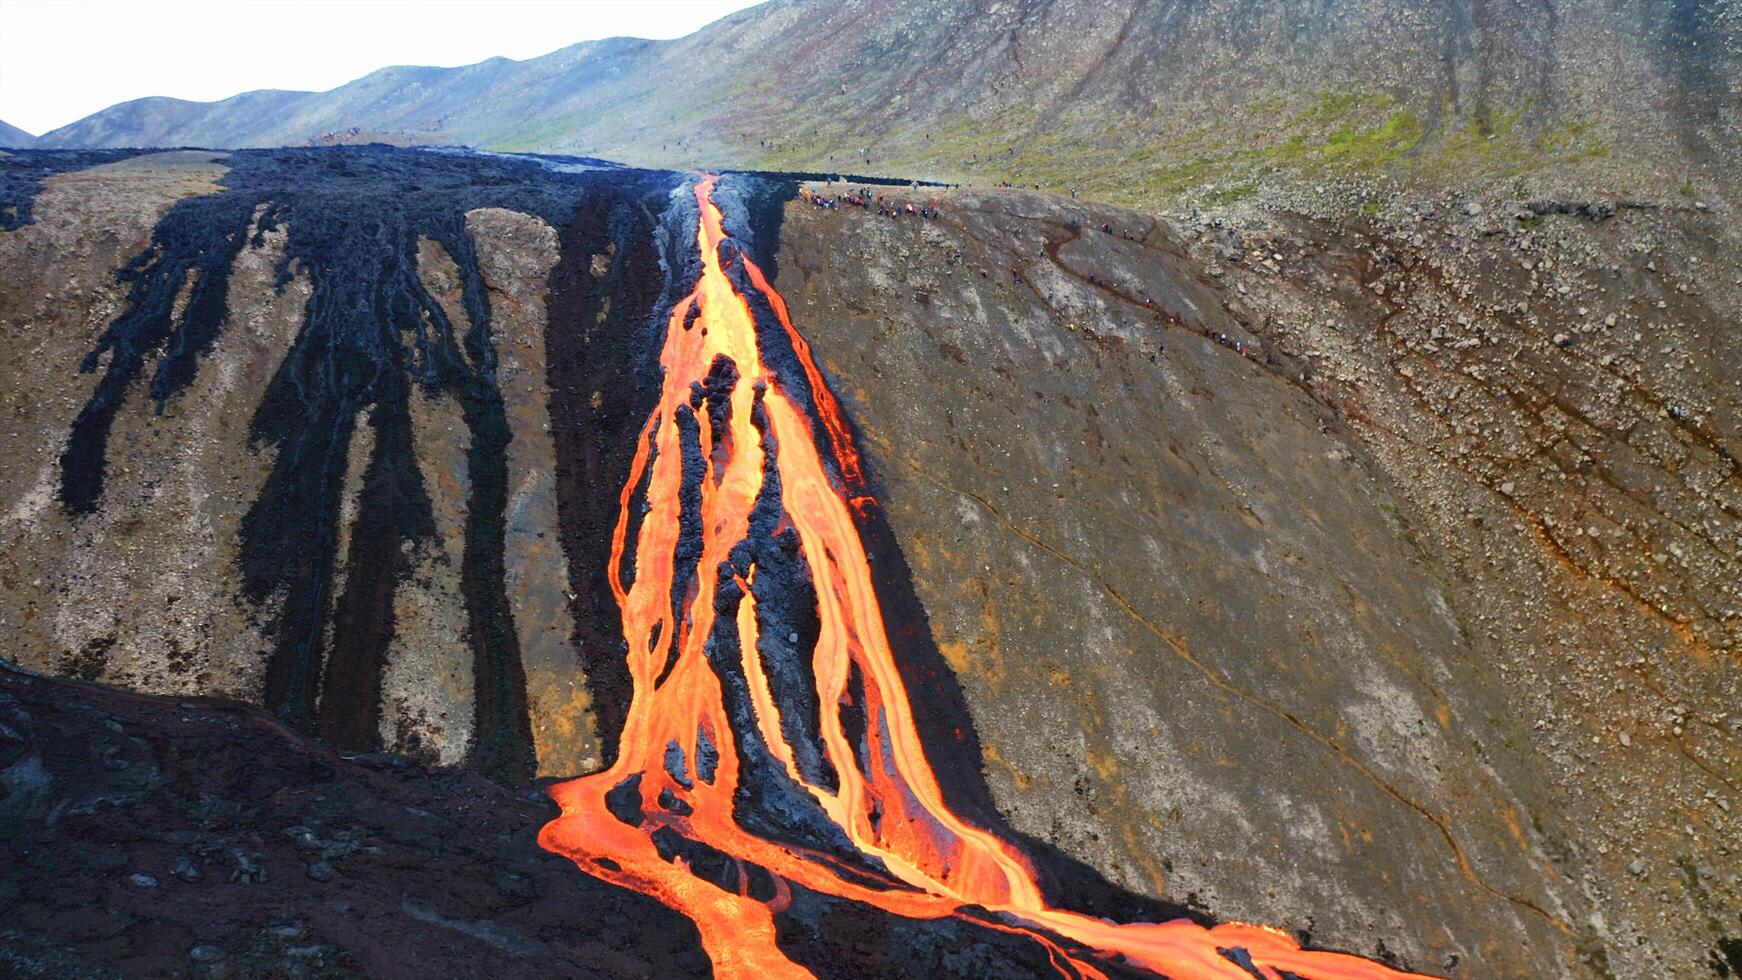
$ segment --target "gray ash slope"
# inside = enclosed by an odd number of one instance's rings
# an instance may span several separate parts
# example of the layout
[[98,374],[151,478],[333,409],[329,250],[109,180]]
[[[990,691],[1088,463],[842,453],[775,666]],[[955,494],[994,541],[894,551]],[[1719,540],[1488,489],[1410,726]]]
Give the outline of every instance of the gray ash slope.
[[[1332,221],[1241,206],[1186,224],[1034,192],[882,189],[891,200],[939,203],[937,220],[768,199],[737,212],[857,427],[888,519],[874,552],[899,558],[911,605],[885,598],[935,695],[932,740],[979,814],[1060,851],[1056,888],[1119,887],[1071,904],[1117,914],[1160,901],[1290,928],[1314,941],[1453,975],[1711,976],[1742,933],[1730,810],[1738,801],[1737,656],[1738,246],[1726,203],[1614,208],[1614,199],[1424,199],[1375,220]],[[561,175],[533,163],[381,149],[108,155],[24,173],[30,220],[0,234],[0,438],[16,466],[0,473],[0,638],[31,668],[180,697],[222,695],[272,705],[327,742],[514,776],[584,772],[609,757],[622,710],[614,615],[601,575],[632,432],[645,413],[644,361],[682,233],[657,220],[678,177],[629,171]],[[862,920],[851,946],[874,958],[915,938]],[[147,934],[107,933],[91,949],[139,949]],[[111,410],[101,450],[68,451]],[[313,711],[288,697],[297,656]],[[285,527],[259,539],[261,500]],[[833,931],[856,917],[815,908]]]

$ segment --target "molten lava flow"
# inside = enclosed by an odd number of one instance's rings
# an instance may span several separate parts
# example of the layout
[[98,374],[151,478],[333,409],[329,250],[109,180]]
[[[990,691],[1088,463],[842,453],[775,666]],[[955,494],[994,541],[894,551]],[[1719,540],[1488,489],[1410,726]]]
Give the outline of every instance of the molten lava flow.
[[[1062,975],[1094,977],[1120,953],[1122,962],[1176,977],[1365,978],[1399,975],[1356,956],[1306,951],[1280,932],[1234,922],[1207,929],[1190,921],[1121,925],[1048,906],[1029,862],[1012,845],[952,812],[927,761],[872,583],[870,567],[849,500],[863,500],[859,459],[844,418],[774,288],[725,233],[711,175],[695,185],[702,277],[671,313],[661,357],[664,375],[658,404],[645,426],[623,491],[608,573],[621,615],[634,694],[613,766],[552,788],[563,815],[544,828],[539,841],[602,879],[655,897],[693,919],[717,974],[723,977],[809,976],[776,945],[774,917],[790,903],[792,884],[911,918],[958,917],[1039,943]],[[774,312],[801,367],[816,418],[764,357],[748,292]],[[814,591],[815,644],[795,653],[797,634],[763,637],[763,608]],[[808,672],[773,669],[775,655],[806,660]],[[784,698],[796,675],[813,688],[804,699]]]

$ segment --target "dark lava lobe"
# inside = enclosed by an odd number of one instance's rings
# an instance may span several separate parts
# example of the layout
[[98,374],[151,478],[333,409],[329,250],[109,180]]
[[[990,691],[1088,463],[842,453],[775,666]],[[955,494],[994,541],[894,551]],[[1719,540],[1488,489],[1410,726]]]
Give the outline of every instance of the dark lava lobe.
[[[460,402],[467,431],[469,484],[461,581],[474,663],[473,766],[509,779],[529,779],[534,763],[516,629],[503,586],[507,427],[487,300],[464,216],[479,207],[503,207],[567,228],[584,207],[614,215],[643,211],[680,177],[624,170],[560,171],[533,160],[369,149],[245,151],[230,156],[225,193],[184,199],[158,224],[151,247],[120,272],[131,286],[128,307],[109,327],[83,366],[102,378],[75,422],[61,461],[61,502],[70,515],[90,514],[102,498],[110,430],[131,386],[156,362],[149,393],[159,407],[191,383],[201,359],[228,324],[227,275],[243,245],[275,229],[289,231],[279,284],[304,271],[314,283],[303,328],[261,401],[250,430],[255,444],[276,448],[275,466],[242,528],[243,593],[256,604],[283,596],[267,671],[264,701],[289,723],[349,748],[379,748],[381,674],[394,623],[394,585],[407,574],[406,547],[434,534],[429,495],[420,478],[407,405],[414,389],[447,393]],[[431,239],[455,259],[468,326],[454,323],[418,279],[419,239]],[[357,426],[374,429],[340,595],[332,594],[338,577],[341,496]],[[556,315],[574,310],[572,261],[555,273]],[[599,235],[567,235],[564,250],[596,254]],[[552,383],[566,392],[567,359],[555,356]],[[619,285],[636,297],[647,270]]]

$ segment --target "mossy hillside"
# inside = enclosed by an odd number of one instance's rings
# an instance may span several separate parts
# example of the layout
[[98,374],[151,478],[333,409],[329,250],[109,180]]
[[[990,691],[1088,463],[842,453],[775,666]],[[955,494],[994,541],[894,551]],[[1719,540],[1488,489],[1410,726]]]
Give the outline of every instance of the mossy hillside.
[[1610,149],[1590,120],[1557,120],[1536,128],[1520,125],[1531,105],[1459,116],[1448,103],[1430,117],[1385,93],[1355,90],[1321,90],[1288,96],[1267,94],[1210,119],[1188,107],[1158,107],[1142,117],[1114,114],[1077,125],[1042,128],[1029,114],[1010,110],[978,117],[961,116],[872,149],[871,155],[831,153],[829,148],[870,144],[871,132],[852,115],[824,115],[810,129],[754,147],[752,163],[772,169],[848,167],[876,171],[893,168],[940,178],[985,183],[998,181],[1076,191],[1083,196],[1126,205],[1228,204],[1255,193],[1266,179],[1332,181],[1391,176],[1403,183],[1440,184],[1475,178],[1502,178],[1539,172],[1554,165],[1606,156]]

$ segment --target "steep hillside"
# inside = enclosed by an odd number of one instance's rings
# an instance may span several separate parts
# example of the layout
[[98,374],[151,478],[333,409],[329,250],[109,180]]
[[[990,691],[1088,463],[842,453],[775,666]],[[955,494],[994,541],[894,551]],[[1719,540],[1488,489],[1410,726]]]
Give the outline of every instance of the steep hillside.
[[0,147],[13,148],[28,148],[34,145],[37,138],[25,131],[0,120]]
[[[1736,965],[1742,906],[1732,809],[1742,797],[1742,594],[1741,244],[1726,203],[1651,208],[1585,200],[1422,199],[1372,220],[1328,221],[1238,207],[1187,225],[1045,193],[850,188],[730,175],[720,191],[730,224],[785,299],[822,375],[779,362],[795,391],[832,390],[861,449],[865,494],[854,512],[924,744],[954,808],[1018,842],[1062,905],[1123,920],[1192,913],[1276,924],[1304,941],[1455,976],[1697,977]],[[25,217],[0,233],[0,453],[20,463],[0,473],[0,644],[29,668],[178,697],[219,695],[257,703],[328,746],[479,769],[511,782],[589,772],[624,756],[634,683],[609,568],[641,428],[659,388],[653,359],[694,257],[685,175],[379,148],[0,157]],[[779,928],[806,966],[893,970],[889,956],[939,956],[967,975],[1015,953],[975,923],[916,928],[803,893]],[[761,655],[773,662],[820,643],[815,622],[761,593]],[[74,944],[106,965],[185,938],[129,923]],[[488,895],[433,914],[489,938]],[[29,886],[25,922],[54,922],[50,891]],[[731,373],[711,372],[689,399],[699,410]],[[777,547],[748,579],[782,582]],[[333,928],[320,941],[367,950],[363,937]],[[783,726],[819,709],[783,699]]]
[[[1547,7],[1524,0],[1344,0],[1304,5],[1273,0],[1015,0],[942,3],[931,0],[772,0],[675,42],[614,40],[577,45],[524,63],[497,59],[459,69],[389,68],[327,93],[255,92],[210,105],[151,99],[117,106],[43,137],[50,146],[274,146],[364,136],[389,142],[460,143],[495,149],[578,152],[652,166],[752,166],[864,172],[1075,189],[1099,199],[1141,204],[1183,198],[1222,203],[1252,194],[1272,175],[1306,176],[1310,186],[1385,173],[1414,184],[1488,184],[1520,177],[1550,190],[1594,186],[1616,195],[1657,198],[1734,183],[1742,132],[1742,8],[1732,0],[1572,0]],[[1388,195],[1388,187],[1364,178],[1353,206]]]
[[[789,213],[779,281],[862,424],[931,628],[975,712],[994,796],[1017,828],[1059,843],[1129,886],[1246,910],[1276,901],[1316,910],[1315,923],[1373,915],[1480,942],[1383,939],[1418,967],[1474,976],[1704,976],[1727,961],[1696,932],[1733,936],[1742,912],[1732,810],[1742,777],[1742,727],[1732,706],[1742,677],[1742,406],[1736,309],[1742,309],[1742,248],[1726,217],[1700,210],[1620,212],[1555,203],[1423,201],[1394,220],[1327,223],[1259,211],[1227,213],[1188,228],[1041,194],[956,192],[936,225],[913,226],[845,209]],[[1337,886],[1298,873],[1310,859],[1336,863]]]

